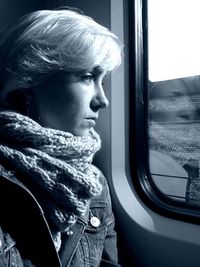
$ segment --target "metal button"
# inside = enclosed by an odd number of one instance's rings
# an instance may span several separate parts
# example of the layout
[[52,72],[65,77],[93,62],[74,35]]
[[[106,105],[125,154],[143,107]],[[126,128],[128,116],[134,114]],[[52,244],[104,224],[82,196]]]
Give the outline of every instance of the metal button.
[[68,236],[72,236],[73,235],[73,231],[71,230],[69,230],[66,232]]
[[93,216],[92,218],[91,216],[90,222],[93,227],[98,227],[100,225],[100,221],[97,217]]

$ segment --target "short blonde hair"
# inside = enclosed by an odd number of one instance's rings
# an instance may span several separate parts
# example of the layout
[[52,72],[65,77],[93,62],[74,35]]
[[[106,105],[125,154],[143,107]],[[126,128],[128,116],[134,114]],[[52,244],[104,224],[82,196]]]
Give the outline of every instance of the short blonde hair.
[[72,10],[43,10],[30,13],[22,18],[5,36],[4,40],[0,43],[0,79],[3,85],[14,79],[15,89],[20,88],[28,88],[35,87],[40,81],[45,79],[47,75],[51,75],[63,71],[68,71],[73,72],[87,70],[99,66],[108,71],[112,70],[121,63],[121,45],[117,37],[110,30],[99,24],[89,17]]

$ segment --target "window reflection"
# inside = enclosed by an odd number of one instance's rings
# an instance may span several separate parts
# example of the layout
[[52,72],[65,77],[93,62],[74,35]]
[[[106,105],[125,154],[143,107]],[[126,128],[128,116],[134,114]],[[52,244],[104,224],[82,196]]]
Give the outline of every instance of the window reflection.
[[149,126],[150,170],[152,174],[152,179],[159,190],[166,195],[175,199],[194,205],[200,205],[200,176],[199,172],[200,158],[200,75],[191,77],[155,82],[149,82]]

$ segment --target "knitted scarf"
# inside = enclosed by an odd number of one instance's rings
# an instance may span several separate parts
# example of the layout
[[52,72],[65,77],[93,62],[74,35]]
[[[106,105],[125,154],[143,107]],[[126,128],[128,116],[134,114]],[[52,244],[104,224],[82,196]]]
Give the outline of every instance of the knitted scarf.
[[53,233],[61,233],[66,231],[75,223],[77,218],[85,213],[91,198],[100,195],[102,188],[99,180],[100,172],[96,167],[91,164],[95,153],[100,149],[101,145],[100,139],[97,133],[92,128],[88,136],[74,136],[70,133],[43,127],[28,117],[22,115],[11,111],[0,111],[0,164],[8,169],[7,175],[13,174],[29,189],[36,198],[43,209],[46,218]]

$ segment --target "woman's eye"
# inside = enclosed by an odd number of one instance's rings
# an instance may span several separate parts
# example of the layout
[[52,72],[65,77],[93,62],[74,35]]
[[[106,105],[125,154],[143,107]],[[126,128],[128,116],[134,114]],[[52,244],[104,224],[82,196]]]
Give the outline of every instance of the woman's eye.
[[84,74],[86,75],[82,75],[81,77],[83,81],[92,82],[95,78],[96,77],[92,74]]

